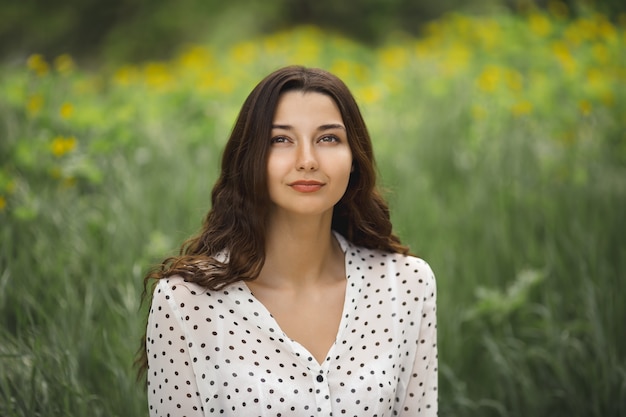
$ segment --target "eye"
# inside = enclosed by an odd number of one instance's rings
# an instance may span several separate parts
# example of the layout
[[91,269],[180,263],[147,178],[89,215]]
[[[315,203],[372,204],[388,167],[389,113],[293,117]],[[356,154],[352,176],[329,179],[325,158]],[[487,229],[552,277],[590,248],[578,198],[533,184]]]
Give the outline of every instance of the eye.
[[271,139],[271,143],[273,144],[278,143],[286,143],[290,142],[289,138],[288,138],[284,136],[276,136]]
[[333,135],[327,135],[322,137],[317,141],[324,143],[333,143],[340,142],[340,140],[337,136]]

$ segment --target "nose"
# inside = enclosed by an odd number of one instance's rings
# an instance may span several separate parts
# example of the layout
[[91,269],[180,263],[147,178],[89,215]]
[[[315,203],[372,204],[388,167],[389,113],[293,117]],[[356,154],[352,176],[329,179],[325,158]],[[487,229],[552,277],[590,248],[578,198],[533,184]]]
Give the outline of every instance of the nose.
[[317,157],[313,148],[311,145],[303,145],[299,146],[296,164],[297,171],[316,171],[319,167]]

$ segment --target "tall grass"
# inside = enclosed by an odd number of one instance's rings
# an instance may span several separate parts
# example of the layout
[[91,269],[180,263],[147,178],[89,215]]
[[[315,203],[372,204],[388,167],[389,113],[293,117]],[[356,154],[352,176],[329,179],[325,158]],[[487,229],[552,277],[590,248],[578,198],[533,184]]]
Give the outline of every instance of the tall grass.
[[34,55],[23,68],[0,67],[0,416],[136,415],[147,415],[143,383],[135,380],[132,364],[144,323],[146,305],[140,308],[141,278],[152,263],[175,251],[181,241],[196,231],[209,205],[209,194],[218,170],[221,149],[244,96],[264,74],[279,66],[295,62],[327,68],[344,78],[359,100],[374,139],[382,185],[386,188],[398,234],[437,272],[439,296],[440,414],[446,416],[626,416],[625,266],[626,260],[626,141],[623,117],[626,111],[626,65],[622,52],[626,32],[596,13],[573,21],[563,14],[531,14],[525,17],[472,18],[454,15],[433,24],[421,39],[404,39],[374,50],[307,27],[234,45],[189,46],[171,60],[94,72],[80,71],[67,55],[50,61]]

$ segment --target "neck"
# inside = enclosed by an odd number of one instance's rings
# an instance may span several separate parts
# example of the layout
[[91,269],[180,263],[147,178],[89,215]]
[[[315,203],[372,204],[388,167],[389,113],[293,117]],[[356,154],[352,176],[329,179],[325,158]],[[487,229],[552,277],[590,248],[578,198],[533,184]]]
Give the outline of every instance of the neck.
[[327,282],[337,276],[336,269],[343,266],[343,254],[331,231],[331,223],[332,215],[307,218],[300,217],[294,218],[272,218],[269,223],[266,236],[266,260],[258,280],[259,284],[280,288],[295,288]]

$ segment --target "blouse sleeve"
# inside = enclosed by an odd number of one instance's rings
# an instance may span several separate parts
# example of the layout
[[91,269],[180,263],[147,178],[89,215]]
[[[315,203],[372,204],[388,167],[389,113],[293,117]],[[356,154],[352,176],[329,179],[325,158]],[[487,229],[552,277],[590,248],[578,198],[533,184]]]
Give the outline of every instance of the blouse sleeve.
[[188,349],[182,322],[171,288],[164,280],[160,280],[154,291],[151,307],[148,318],[146,344],[148,359],[148,397],[149,413],[151,417],[164,416],[176,416],[199,417],[203,415],[203,409],[192,366],[192,360]]
[[415,416],[432,417],[437,416],[438,410],[438,364],[437,341],[436,300],[436,283],[432,271],[422,310],[417,351],[411,374],[408,382],[404,404],[400,410],[399,416]]

